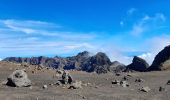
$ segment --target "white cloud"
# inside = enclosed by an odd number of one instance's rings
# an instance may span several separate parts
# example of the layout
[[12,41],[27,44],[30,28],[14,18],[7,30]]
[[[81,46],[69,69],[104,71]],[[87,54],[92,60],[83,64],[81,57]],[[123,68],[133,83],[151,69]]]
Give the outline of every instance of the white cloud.
[[102,36],[103,33],[97,32],[75,32],[64,30],[64,27],[51,23],[38,21],[24,20],[17,20],[11,19],[9,20],[0,20],[0,52],[1,58],[3,54],[4,56],[2,57],[11,56],[28,56],[32,55],[34,56],[47,54],[45,55],[52,54],[64,54],[75,53],[83,50],[87,50],[92,51],[96,49],[94,44],[92,40]]
[[57,25],[53,23],[44,22],[40,21],[26,20],[16,20],[12,19],[8,20],[0,20],[0,24],[2,25],[3,24],[6,28],[7,26],[8,30],[6,29],[10,35],[11,31],[18,32],[20,32],[24,34],[31,35],[38,35],[54,37],[66,39],[91,39],[96,38],[95,32],[89,32],[85,33],[81,32],[62,31],[58,31],[61,29],[59,28],[64,28],[64,27]]
[[151,65],[153,61],[155,55],[152,54],[152,53],[146,52],[148,53],[144,53],[140,55],[137,56],[146,60],[146,63],[147,61],[149,65]]
[[136,11],[138,10],[135,8],[130,8],[127,12],[128,15],[131,15]]
[[120,21],[120,26],[124,26],[124,22],[122,21]]
[[142,34],[146,29],[144,27],[137,24],[138,25],[134,25],[130,33],[131,34],[134,36],[138,36]]
[[152,64],[153,61],[156,55],[167,46],[170,45],[170,36],[168,35],[159,35],[161,36],[156,36],[151,38],[148,40],[144,41],[143,47],[142,45],[141,48],[143,48],[144,52],[145,51],[147,52],[140,55],[137,55],[140,57],[144,59],[150,64]]
[[87,43],[81,43],[83,44],[79,44],[69,45],[63,46],[68,49],[73,49],[84,48],[89,49],[87,48],[92,49],[95,47]]
[[140,19],[138,20],[140,21],[135,22],[133,26],[132,27],[132,28],[129,33],[134,36],[139,36],[143,34],[149,30],[151,30],[160,26],[160,23],[164,22],[166,20],[166,16],[165,18],[164,14],[160,13],[158,13],[153,16],[146,15]]

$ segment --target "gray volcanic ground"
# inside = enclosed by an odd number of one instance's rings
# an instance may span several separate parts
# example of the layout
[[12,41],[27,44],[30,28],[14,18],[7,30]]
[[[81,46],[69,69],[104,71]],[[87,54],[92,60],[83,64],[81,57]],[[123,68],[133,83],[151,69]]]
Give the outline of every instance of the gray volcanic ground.
[[[0,88],[0,100],[83,100],[81,99],[88,100],[170,100],[170,85],[166,84],[169,79],[170,75],[170,71],[148,72],[140,72],[126,73],[122,73],[118,76],[112,73],[102,74],[99,75],[95,73],[88,73],[80,71],[69,71],[71,75],[72,75],[74,80],[77,80],[82,81],[83,84],[81,89],[68,89],[68,86],[64,86],[50,85],[56,83],[58,79],[61,79],[61,77],[57,77],[55,76],[56,72],[55,70],[45,68],[40,70],[35,69],[35,66],[30,65],[30,67],[24,67],[19,64],[7,62],[0,62],[0,83],[1,81]],[[4,85],[4,83],[7,78],[12,72],[16,70],[17,69],[26,69],[29,78],[32,82],[32,86],[30,87],[23,87],[19,88],[15,87],[11,87]],[[126,78],[127,83],[128,81],[129,87],[123,87],[119,85],[115,84],[112,84],[112,81],[116,80],[120,80],[124,79],[125,76]],[[147,92],[140,91],[140,88],[148,86],[151,90]],[[145,81],[142,82],[135,82],[135,80],[139,78]],[[163,91],[159,91],[160,86],[164,88],[166,89]],[[47,85],[48,87],[47,89],[43,89],[43,85]]]

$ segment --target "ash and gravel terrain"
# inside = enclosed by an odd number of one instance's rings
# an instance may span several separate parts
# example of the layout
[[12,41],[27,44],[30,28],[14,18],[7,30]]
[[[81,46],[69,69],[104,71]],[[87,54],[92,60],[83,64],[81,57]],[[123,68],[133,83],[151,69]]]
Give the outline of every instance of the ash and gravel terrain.
[[[166,84],[169,79],[170,81],[170,71],[145,72],[122,73],[121,72],[120,76],[117,76],[113,73],[101,74],[99,75],[95,73],[88,73],[80,71],[69,71],[75,81],[76,80],[83,81],[81,82],[87,85],[83,85],[81,89],[70,89],[69,90],[67,86],[61,86],[51,85],[49,84],[54,84],[61,78],[55,76],[56,72],[55,70],[49,69],[45,69],[37,70],[36,71],[35,66],[29,66],[31,67],[25,66],[25,67],[18,64],[7,62],[0,62],[0,100],[170,100],[170,85]],[[3,84],[7,78],[11,73],[17,69],[22,69],[25,68],[29,78],[32,82],[32,86],[30,87],[19,87],[21,88],[14,87],[10,87]],[[125,76],[126,78],[127,83],[128,82],[130,86],[128,87],[123,87],[119,85],[115,84],[112,84],[112,81],[117,80],[122,80]],[[145,92],[138,90],[141,88],[146,86],[147,86],[151,89],[149,92]],[[144,82],[136,82],[134,81],[139,78],[140,78],[144,80]],[[164,90],[166,91],[159,91],[160,86],[166,89]],[[47,89],[43,89],[43,85],[47,85],[48,87]]]

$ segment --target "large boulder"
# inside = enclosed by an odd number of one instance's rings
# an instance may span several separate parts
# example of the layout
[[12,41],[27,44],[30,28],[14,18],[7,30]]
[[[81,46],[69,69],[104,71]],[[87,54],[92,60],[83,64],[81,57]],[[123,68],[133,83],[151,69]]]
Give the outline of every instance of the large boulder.
[[143,59],[136,56],[135,55],[131,64],[127,66],[125,71],[138,71],[142,72],[146,71],[149,66],[149,64]]
[[72,76],[68,73],[70,72],[64,71],[62,75],[62,83],[65,84],[71,84],[73,81]]
[[31,82],[28,78],[27,73],[23,70],[17,70],[15,71],[10,75],[9,76],[7,79],[7,81],[6,85],[16,87],[26,87],[31,86]]
[[170,45],[166,47],[161,51],[157,54],[152,64],[148,69],[148,71],[164,70],[170,70]]

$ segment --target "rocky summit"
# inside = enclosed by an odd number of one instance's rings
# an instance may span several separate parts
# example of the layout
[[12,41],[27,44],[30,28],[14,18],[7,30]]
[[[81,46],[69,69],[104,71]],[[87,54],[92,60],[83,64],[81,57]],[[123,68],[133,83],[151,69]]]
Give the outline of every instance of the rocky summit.
[[98,73],[107,73],[109,71],[111,63],[110,59],[109,59],[105,53],[100,52],[98,53],[97,54],[93,56],[88,59],[83,63],[82,70],[90,72],[94,72],[94,71]]
[[134,57],[132,63],[126,67],[126,71],[138,71],[142,72],[146,71],[149,66],[149,64],[143,59],[139,57],[135,56]]
[[148,71],[161,70],[170,70],[170,45],[166,47],[161,51],[157,54],[152,64],[148,69]]

